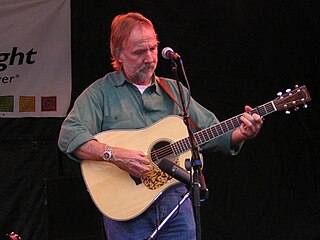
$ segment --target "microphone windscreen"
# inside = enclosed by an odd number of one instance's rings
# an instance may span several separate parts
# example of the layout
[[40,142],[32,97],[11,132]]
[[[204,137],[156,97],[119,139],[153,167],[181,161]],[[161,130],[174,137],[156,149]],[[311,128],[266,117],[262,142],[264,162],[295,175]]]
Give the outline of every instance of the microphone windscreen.
[[183,183],[188,184],[190,183],[190,174],[184,169],[178,165],[171,161],[165,158],[163,159],[162,159],[158,165],[159,168],[164,172],[176,179]]
[[164,49],[163,47],[162,53],[162,57],[165,59],[170,59],[170,51],[172,54],[173,50],[173,49],[169,47],[165,47]]

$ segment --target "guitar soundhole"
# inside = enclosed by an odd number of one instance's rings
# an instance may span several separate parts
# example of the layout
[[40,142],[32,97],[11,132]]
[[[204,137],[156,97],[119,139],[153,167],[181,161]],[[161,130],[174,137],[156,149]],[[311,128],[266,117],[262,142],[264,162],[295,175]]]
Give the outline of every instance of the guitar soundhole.
[[[170,143],[170,141],[168,140],[162,140],[153,145],[152,149],[151,147],[151,152],[150,157],[153,163],[158,166],[158,165],[163,158],[167,158],[171,160],[173,160],[174,159],[172,155],[171,148],[169,147]],[[175,160],[174,162],[176,162]]]
[[150,158],[154,164],[154,167],[147,176],[142,178],[144,184],[148,189],[153,190],[154,190],[162,186],[172,179],[172,177],[165,173],[161,170],[159,169],[158,165],[162,159],[166,158],[172,161],[177,162],[177,157],[175,156],[174,155],[170,146],[170,140],[165,139],[167,140],[161,140],[154,144],[150,150]]

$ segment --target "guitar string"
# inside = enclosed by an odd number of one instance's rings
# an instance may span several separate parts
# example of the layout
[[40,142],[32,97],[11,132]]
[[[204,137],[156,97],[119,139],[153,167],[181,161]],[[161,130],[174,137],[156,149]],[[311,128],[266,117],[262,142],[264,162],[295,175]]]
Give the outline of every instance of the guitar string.
[[[207,129],[201,130],[195,133],[196,140],[200,145],[206,142],[211,139],[211,140],[234,129],[236,127],[240,126],[241,122],[240,123],[240,118],[242,114],[239,115],[224,121]],[[175,154],[176,156],[191,148],[189,139],[185,138],[173,143],[172,143],[158,149],[151,151],[151,161],[158,161],[166,156]],[[249,114],[258,113],[263,116],[275,110],[270,102],[253,109]]]
[[[225,125],[221,127],[220,125],[216,126],[213,126],[209,128],[195,133],[195,137],[197,142],[201,144],[205,142],[229,131],[234,128],[235,125],[234,120],[237,120],[236,124],[239,124],[239,116],[232,118],[223,122],[220,123]],[[151,152],[151,158],[152,160],[156,159],[156,161],[160,160],[161,159],[167,155],[169,155],[173,154],[178,155],[183,152],[191,148],[191,145],[189,139],[185,138],[155,150]]]

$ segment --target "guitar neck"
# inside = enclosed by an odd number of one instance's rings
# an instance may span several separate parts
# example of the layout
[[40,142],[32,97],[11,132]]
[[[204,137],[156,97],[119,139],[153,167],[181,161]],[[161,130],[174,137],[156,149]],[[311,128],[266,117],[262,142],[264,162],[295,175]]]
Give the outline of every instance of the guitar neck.
[[[198,146],[206,143],[218,137],[231,131],[240,126],[241,122],[240,118],[243,114],[240,114],[234,117],[233,117],[214,125],[210,127],[199,131],[194,134],[195,139]],[[177,156],[191,149],[191,144],[189,138],[185,138],[171,144],[172,152]],[[267,103],[259,106],[251,110],[249,114],[257,113],[262,117],[267,115],[273,112],[277,111],[273,101]]]
[[[286,94],[282,95],[282,94],[272,101],[259,106],[253,109],[248,113],[252,114],[257,113],[262,117],[276,111],[287,110],[293,107],[297,110],[299,105],[304,105],[302,106],[307,107],[307,102],[311,101],[310,94],[305,86],[300,86],[302,87],[297,87],[293,90],[286,91]],[[219,123],[207,128],[194,133],[194,137],[197,145],[199,146],[208,142],[216,138],[233,130],[241,125],[241,121],[240,118],[242,114],[236,116]],[[156,152],[152,154],[152,159],[160,159],[170,155],[178,156],[185,152],[189,151],[191,149],[191,145],[189,137],[187,137],[171,144]]]

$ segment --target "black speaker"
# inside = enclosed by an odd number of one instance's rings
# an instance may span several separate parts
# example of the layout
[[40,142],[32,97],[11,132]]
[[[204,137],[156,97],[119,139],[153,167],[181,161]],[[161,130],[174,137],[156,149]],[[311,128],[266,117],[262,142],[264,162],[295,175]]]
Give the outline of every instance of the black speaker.
[[56,179],[45,179],[45,188],[47,212],[47,222],[48,240],[106,240],[103,227],[103,220],[102,215],[95,206],[87,190],[84,182],[81,177],[60,177]]

